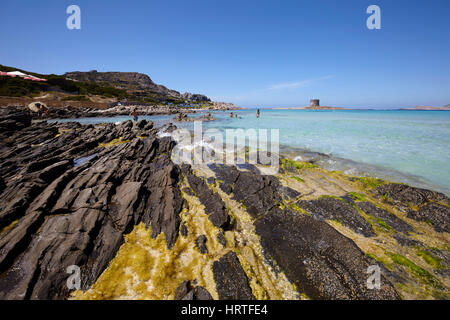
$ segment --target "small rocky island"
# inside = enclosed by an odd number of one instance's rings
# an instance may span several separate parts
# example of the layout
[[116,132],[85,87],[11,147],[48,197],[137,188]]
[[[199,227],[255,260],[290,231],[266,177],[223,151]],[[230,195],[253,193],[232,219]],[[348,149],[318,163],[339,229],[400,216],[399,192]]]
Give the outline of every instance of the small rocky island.
[[[263,165],[230,166],[222,165],[176,165],[170,156],[176,142],[169,135],[176,128],[170,124],[157,129],[151,121],[126,121],[119,124],[82,125],[76,122],[60,123],[32,122],[30,112],[22,108],[1,108],[0,121],[0,299],[448,299],[450,268],[450,199],[444,194],[368,177],[352,177],[336,171],[327,171],[310,162],[298,162],[283,157],[280,161],[280,171],[276,176],[264,175]],[[381,269],[380,289],[367,286],[368,268],[374,264]],[[79,290],[68,289],[69,266],[80,267],[81,283]]]

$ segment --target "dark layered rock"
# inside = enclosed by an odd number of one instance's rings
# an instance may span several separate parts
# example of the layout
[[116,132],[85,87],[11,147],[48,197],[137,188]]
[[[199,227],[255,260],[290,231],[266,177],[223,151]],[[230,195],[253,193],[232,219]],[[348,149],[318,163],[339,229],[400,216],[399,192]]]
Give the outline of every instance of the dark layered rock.
[[[0,195],[0,229],[5,228],[0,235],[0,299],[65,299],[70,291],[66,284],[69,274],[67,268],[74,265],[81,268],[81,289],[87,289],[95,282],[116,254],[126,234],[139,222],[152,227],[152,238],[163,232],[169,248],[173,246],[179,234],[180,214],[183,202],[179,188],[180,170],[169,158],[174,142],[169,137],[158,139],[152,122],[142,121],[137,123],[125,122],[120,125],[82,126],[76,123],[56,124],[39,123],[31,124],[21,130],[9,131],[7,137],[0,143],[0,158],[2,162],[0,173],[3,189]],[[119,142],[106,147],[99,145],[115,140]],[[84,157],[85,161],[75,161]]]
[[394,184],[389,184],[383,185],[373,190],[374,194],[390,202],[400,210],[407,213],[407,217],[419,221],[429,223],[438,232],[449,232],[450,228],[450,199],[442,193],[414,187],[402,184]]
[[260,237],[266,258],[283,271],[291,282],[296,284],[298,291],[305,294],[314,299],[400,299],[391,283],[383,276],[381,290],[371,290],[367,288],[367,269],[372,263],[353,241],[344,236],[319,218],[339,218],[356,231],[370,236],[374,234],[369,223],[363,219],[357,210],[343,200],[335,199],[330,197],[308,202],[298,202],[316,214],[316,219],[307,215],[295,213],[287,209],[283,210],[279,205],[282,199],[279,193],[280,187],[279,181],[273,177],[260,175],[253,172],[241,172],[234,167],[211,165],[210,167],[216,174],[217,178],[220,182],[222,190],[244,204],[247,210],[255,219],[255,230]]
[[220,230],[219,230],[217,235],[217,239],[220,244],[224,247],[226,246],[226,239],[223,232]]
[[422,221],[428,223],[433,227],[435,231],[440,232],[450,232],[450,208],[437,203],[429,203],[421,207],[418,211],[412,210],[408,212],[407,217],[411,218],[418,221]]
[[282,200],[279,190],[283,188],[282,187],[278,180],[272,176],[265,176],[247,171],[240,171],[235,167],[219,165],[211,165],[210,167],[215,173],[220,183],[220,187],[226,194],[233,194],[233,199],[244,204],[248,213],[249,213],[254,217],[258,217],[279,204]]
[[202,236],[197,237],[196,242],[196,246],[201,253],[203,254],[207,254],[208,253],[208,249],[206,243],[207,243],[207,239],[205,235],[200,235]]
[[192,285],[191,281],[183,281],[177,288],[175,292],[174,299],[177,300],[213,300],[213,299],[209,292],[204,288],[200,286],[192,286]]
[[27,109],[7,108],[2,108],[0,111],[0,133],[20,130],[29,126],[30,126],[32,118],[30,113]]
[[420,206],[427,203],[432,201],[437,202],[441,201],[447,204],[450,204],[450,199],[441,193],[424,189],[412,187],[404,184],[398,184],[390,183],[378,187],[373,191],[375,195],[380,196],[386,196],[392,200],[397,203],[409,204],[415,206]]
[[193,174],[191,168],[186,165],[182,165],[183,172],[190,186],[200,201],[205,207],[205,211],[213,225],[220,228],[225,228],[229,225],[230,219],[226,209],[225,204],[218,194],[213,192],[208,186],[205,180]]
[[367,237],[374,236],[375,234],[370,223],[366,221],[354,207],[346,201],[342,199],[338,199],[330,197],[324,197],[317,200],[312,200],[308,201],[302,200],[298,201],[297,205],[305,210],[317,219],[324,220],[337,220],[345,226],[348,227],[354,231]]
[[327,224],[306,215],[287,214],[279,210],[273,210],[270,214],[266,214],[256,222],[256,232],[261,236],[261,243],[267,255],[276,261],[278,266],[284,271],[289,280],[297,286],[299,292],[306,293],[309,298],[316,299],[400,299],[394,288],[386,278],[382,276],[380,290],[368,289],[366,282],[368,277],[367,270],[372,263],[354,242],[344,236]]
[[214,279],[216,283],[216,287],[220,300],[253,300],[254,296],[248,282],[248,279],[235,253],[230,251],[218,260],[214,261],[213,268]]
[[401,232],[405,234],[414,230],[409,224],[404,221],[388,211],[378,207],[369,202],[355,202],[356,206],[367,214],[372,216],[378,219],[382,219],[388,225],[397,232]]

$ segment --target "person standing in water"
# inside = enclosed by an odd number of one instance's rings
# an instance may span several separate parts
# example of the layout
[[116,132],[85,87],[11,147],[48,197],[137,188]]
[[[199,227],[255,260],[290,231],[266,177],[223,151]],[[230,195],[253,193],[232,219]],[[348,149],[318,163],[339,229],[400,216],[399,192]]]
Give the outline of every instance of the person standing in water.
[[260,111],[261,110],[257,109],[256,116],[258,119],[260,116]]
[[233,112],[230,113],[230,118],[233,118]]
[[131,114],[129,114],[133,116],[135,122],[136,121],[137,123],[138,119],[138,115],[136,109],[134,108]]

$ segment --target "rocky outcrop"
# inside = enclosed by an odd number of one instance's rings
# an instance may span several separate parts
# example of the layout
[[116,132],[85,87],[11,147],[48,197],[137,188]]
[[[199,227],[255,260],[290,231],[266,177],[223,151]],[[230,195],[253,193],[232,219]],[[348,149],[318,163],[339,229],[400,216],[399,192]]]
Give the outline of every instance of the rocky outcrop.
[[4,132],[15,131],[23,129],[29,126],[31,123],[32,118],[30,113],[25,109],[8,108],[8,109],[3,110],[1,119],[0,120],[0,133]]
[[450,232],[450,199],[442,193],[414,187],[402,184],[387,184],[379,187],[374,190],[373,193],[388,203],[392,203],[394,205],[400,210],[407,213],[408,217],[415,220],[426,222],[431,225],[438,232]]
[[409,211],[407,216],[418,221],[423,221],[432,225],[434,229],[438,232],[450,232],[450,208],[437,203],[430,203],[420,207],[418,211],[412,210]]
[[218,295],[220,300],[254,300],[254,296],[248,283],[248,279],[235,253],[232,250],[213,263],[213,269],[214,279],[216,283]]
[[68,79],[85,82],[93,82],[104,85],[113,86],[120,89],[126,89],[129,93],[142,94],[155,93],[161,95],[179,99],[183,99],[195,102],[208,102],[212,101],[204,95],[188,93],[181,94],[177,91],[169,89],[162,85],[155,84],[148,75],[135,72],[98,72],[95,70],[87,72],[69,72],[64,75]]
[[189,116],[185,113],[178,113],[174,116],[173,120],[177,122],[185,122],[204,121],[213,121],[214,119],[210,112],[204,115],[197,117],[187,117]]
[[356,232],[368,237],[375,235],[370,224],[364,219],[354,207],[344,200],[330,197],[324,197],[320,199],[308,201],[302,200],[296,203],[297,205],[305,210],[317,219],[322,220],[326,219],[331,220],[336,220]]
[[189,101],[200,102],[211,102],[211,98],[210,100],[207,96],[199,94],[194,94],[187,92],[182,95],[182,97],[185,99]]
[[424,189],[412,187],[404,184],[389,183],[378,187],[372,192],[378,196],[384,196],[392,200],[396,204],[410,204],[415,206],[419,206],[431,201],[442,201],[450,205],[450,199],[441,193]]
[[209,219],[213,224],[215,226],[219,228],[226,228],[230,222],[230,218],[228,214],[226,209],[225,204],[218,194],[214,193],[208,186],[206,182],[201,178],[193,174],[191,169],[189,165],[183,165],[182,168],[184,175],[185,175],[190,186],[199,199],[201,203],[205,206],[205,213],[208,214]]
[[[87,126],[71,123],[62,125],[41,123],[32,125],[19,132],[1,132],[4,138],[0,147],[0,158],[3,164],[0,173],[5,186],[0,195],[0,273],[0,298],[5,299],[60,299],[68,296],[69,290],[66,285],[68,267],[74,265],[80,267],[82,288],[87,288],[94,283],[110,262],[123,242],[123,235],[128,233],[137,223],[142,222],[152,227],[152,237],[164,232],[168,248],[172,247],[178,237],[182,202],[181,194],[178,186],[180,171],[170,160],[170,152],[174,145],[170,138],[156,139],[157,130],[152,128],[152,124],[144,120],[137,123],[126,122],[118,126],[110,124],[101,127]],[[75,159],[95,155],[79,166],[74,166]]]
[[[404,221],[388,211],[383,209],[376,206],[370,202],[364,201],[366,202],[356,202],[356,206],[361,210],[367,214],[375,218],[375,223],[381,224],[380,227],[385,227],[383,222],[385,222],[389,227],[398,232],[407,234],[414,230],[409,224]],[[382,220],[376,220],[380,218]]]
[[331,218],[334,210],[338,212],[336,216],[358,231],[372,235],[371,227],[352,206],[347,206],[340,200],[329,198],[320,199],[315,202],[299,202],[316,214],[316,220],[306,214],[301,215],[280,207],[281,197],[279,193],[280,183],[272,177],[260,175],[254,172],[242,172],[233,167],[212,165],[210,167],[221,181],[220,186],[226,194],[233,194],[234,199],[244,204],[247,210],[255,219],[255,226],[257,234],[261,237],[261,243],[268,259],[273,261],[284,271],[291,282],[295,283],[299,290],[314,299],[399,299],[398,295],[393,287],[387,279],[383,279],[384,283],[382,290],[376,291],[366,289],[365,274],[371,263],[362,251],[350,240],[321,220],[325,217]]

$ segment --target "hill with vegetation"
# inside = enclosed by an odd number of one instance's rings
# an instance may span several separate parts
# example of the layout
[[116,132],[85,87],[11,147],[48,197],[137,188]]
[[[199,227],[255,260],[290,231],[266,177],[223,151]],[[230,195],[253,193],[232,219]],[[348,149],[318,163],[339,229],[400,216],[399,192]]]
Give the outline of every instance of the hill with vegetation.
[[30,98],[51,92],[61,93],[57,96],[59,101],[96,101],[92,97],[114,101],[124,101],[142,103],[149,103],[182,105],[186,103],[208,103],[212,101],[207,97],[203,95],[187,93],[181,94],[177,91],[169,89],[161,85],[155,84],[150,77],[144,74],[132,72],[99,72],[95,71],[83,72],[70,72],[63,75],[49,74],[40,74],[12,67],[0,65],[0,71],[6,72],[17,71],[48,80],[45,82],[37,82],[28,80],[18,77],[15,78],[6,76],[0,77],[0,97],[26,97]]

